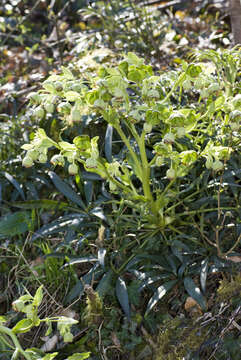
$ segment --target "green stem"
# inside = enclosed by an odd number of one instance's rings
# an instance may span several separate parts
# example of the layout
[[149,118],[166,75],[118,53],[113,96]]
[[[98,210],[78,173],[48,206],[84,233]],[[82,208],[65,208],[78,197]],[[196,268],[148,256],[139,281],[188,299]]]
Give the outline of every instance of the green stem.
[[170,91],[166,96],[161,102],[161,103],[165,103],[171,96],[179,85],[182,84],[183,80],[185,80],[186,75],[185,71],[184,73],[181,73]]
[[[189,211],[185,211],[182,213],[178,215],[176,214],[177,217],[179,217],[187,215],[194,215],[198,213],[210,212],[214,211],[218,211],[218,208],[212,208],[208,209],[204,209]],[[237,210],[237,208],[235,207],[221,207],[220,210]]]
[[138,144],[140,150],[140,154],[142,163],[143,170],[142,171],[142,182],[144,195],[151,203],[152,206],[154,203],[151,191],[150,184],[150,166],[149,166],[146,154],[145,145],[145,132],[143,131],[141,135],[141,137],[139,137]]
[[[122,274],[121,273],[129,262],[136,256],[136,254],[132,254],[121,266],[118,270],[118,274]],[[149,237],[147,237],[144,242],[140,245],[139,249],[142,249],[149,240]],[[152,235],[153,237],[158,231],[159,233],[159,228],[158,230],[155,230]]]
[[118,123],[118,125],[115,125],[115,127],[121,138],[124,143],[129,151],[131,156],[132,157],[134,162],[136,166],[136,175],[140,178],[138,179],[142,180],[142,167],[140,162],[136,154],[132,148],[129,141],[121,128]]
[[4,326],[0,325],[0,333],[3,333],[9,336],[12,340],[15,346],[19,351],[27,360],[31,360],[31,356],[24,351],[19,342],[16,336],[12,331],[12,330]]

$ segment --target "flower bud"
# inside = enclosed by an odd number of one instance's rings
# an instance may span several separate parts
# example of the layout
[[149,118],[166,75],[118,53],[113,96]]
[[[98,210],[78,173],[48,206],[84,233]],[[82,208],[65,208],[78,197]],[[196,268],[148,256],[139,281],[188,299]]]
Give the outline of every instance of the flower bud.
[[156,166],[161,166],[163,163],[163,157],[159,156],[157,156],[155,163]]
[[26,167],[27,168],[33,167],[32,166],[34,162],[32,158],[28,156],[27,156],[23,158],[22,162],[22,166]]
[[46,163],[47,161],[47,155],[42,153],[41,153],[38,158],[38,161],[41,163]]
[[152,130],[152,124],[148,123],[144,123],[144,124],[143,128],[146,133],[150,133]]
[[176,174],[175,170],[171,168],[172,169],[167,170],[166,175],[166,176],[169,180],[173,180],[176,176]]
[[52,113],[53,113],[55,109],[55,107],[53,103],[45,103],[44,106],[45,110],[47,111],[45,112]]
[[74,106],[71,111],[71,115],[70,115],[72,123],[73,122],[77,122],[81,121],[81,114],[79,110],[78,110],[76,106]]
[[212,169],[215,171],[219,171],[223,169],[224,165],[223,164],[220,160],[216,160],[216,162],[215,160],[212,166]]
[[163,141],[163,142],[167,144],[171,144],[175,142],[175,138],[174,134],[170,133],[168,133],[164,136]]
[[78,166],[74,163],[73,163],[69,165],[68,169],[68,173],[71,175],[77,175],[78,173]]
[[235,122],[231,123],[230,124],[230,128],[234,131],[238,131],[240,128],[240,124],[238,123],[233,123]]
[[29,157],[34,161],[36,161],[38,159],[39,153],[37,150],[33,149],[32,149],[28,151],[26,156]]
[[185,128],[184,127],[181,127],[177,128],[177,134],[178,138],[180,138],[184,136],[185,136],[186,132]]
[[54,85],[54,86],[57,92],[58,91],[62,91],[63,90],[63,86],[61,82],[56,82]]
[[34,117],[39,118],[37,119],[42,119],[44,117],[45,113],[44,109],[40,106],[36,107],[38,108],[35,108],[33,113]]
[[51,158],[50,162],[54,165],[64,166],[65,164],[65,160],[63,156],[59,154],[56,155],[55,155]]

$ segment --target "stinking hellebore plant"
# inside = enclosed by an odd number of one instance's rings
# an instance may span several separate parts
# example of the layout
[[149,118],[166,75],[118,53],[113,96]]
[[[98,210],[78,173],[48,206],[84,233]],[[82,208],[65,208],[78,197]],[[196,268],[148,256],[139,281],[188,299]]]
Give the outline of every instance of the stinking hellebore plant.
[[[12,306],[15,311],[24,313],[27,316],[21,320],[12,328],[5,326],[6,319],[4,317],[0,317],[0,344],[2,343],[8,350],[11,349],[13,353],[11,359],[23,358],[27,360],[32,360],[36,359],[43,360],[53,360],[59,352],[49,353],[45,355],[42,351],[34,349],[26,349],[24,350],[19,341],[17,335],[19,334],[23,334],[30,331],[33,327],[37,327],[44,322],[48,327],[45,335],[47,336],[52,333],[52,325],[55,321],[60,334],[63,338],[64,342],[70,342],[74,339],[70,329],[72,325],[78,323],[78,321],[68,317],[62,316],[40,319],[38,315],[38,310],[43,298],[42,285],[37,290],[34,296],[27,294],[22,296],[12,303]],[[89,358],[89,353],[80,353],[78,358],[76,353],[76,359],[82,360]]]
[[[111,68],[100,66],[97,77],[76,79],[68,68],[63,68],[62,74],[50,76],[43,84],[43,89],[38,93],[30,94],[33,116],[48,116],[48,104],[53,104],[66,123],[80,122],[83,114],[95,114],[102,117],[108,125],[107,132],[111,141],[113,128],[123,143],[123,149],[113,156],[111,146],[105,151],[105,158],[100,152],[98,145],[99,136],[91,138],[87,135],[81,135],[74,138],[72,143],[64,141],[55,142],[47,136],[43,129],[38,129],[31,143],[21,146],[27,152],[23,160],[24,167],[31,167],[35,161],[42,163],[46,162],[49,149],[55,147],[59,152],[50,159],[53,165],[64,166],[67,160],[69,175],[77,175],[80,163],[86,171],[96,173],[109,184],[110,192],[121,195],[129,205],[139,210],[144,226],[163,229],[166,225],[171,226],[175,219],[174,195],[179,193],[181,180],[186,177],[195,164],[199,163],[203,170],[210,169],[214,174],[224,169],[232,151],[240,146],[240,138],[239,129],[241,117],[241,97],[235,84],[240,61],[240,53],[234,50],[229,55],[235,66],[229,68],[231,75],[225,77],[215,61],[187,63],[183,61],[182,69],[157,76],[153,74],[152,66],[144,64],[144,60],[130,52],[119,65]],[[162,182],[162,186],[156,186],[155,177],[157,173]],[[182,105],[182,98],[191,98],[187,106]]]

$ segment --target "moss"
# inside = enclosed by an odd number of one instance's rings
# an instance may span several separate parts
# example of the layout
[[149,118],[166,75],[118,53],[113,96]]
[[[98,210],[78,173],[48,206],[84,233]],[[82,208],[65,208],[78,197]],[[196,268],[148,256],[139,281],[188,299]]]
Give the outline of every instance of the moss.
[[217,296],[218,294],[217,299],[219,301],[227,301],[233,299],[234,297],[241,296],[241,274],[237,274],[231,281],[229,279],[225,279],[220,282],[220,285],[218,289]]
[[103,316],[103,304],[101,299],[99,295],[96,291],[93,290],[91,286],[85,285],[85,291],[87,296],[87,300],[86,301],[87,305],[84,312],[83,317],[84,322],[89,326],[94,325],[98,325],[101,323]]
[[201,345],[204,341],[207,335],[207,330],[201,329],[196,325],[194,325],[192,320],[190,319],[175,318],[165,322],[161,328],[160,333],[158,344],[159,344],[158,349],[156,356],[156,360],[182,360],[185,355],[199,349]]

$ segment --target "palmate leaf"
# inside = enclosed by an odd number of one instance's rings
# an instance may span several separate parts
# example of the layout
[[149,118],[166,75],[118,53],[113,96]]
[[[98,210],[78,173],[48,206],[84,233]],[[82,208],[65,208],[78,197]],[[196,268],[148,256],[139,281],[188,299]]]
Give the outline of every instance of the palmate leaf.
[[145,314],[146,317],[148,313],[149,313],[159,300],[163,298],[168,291],[172,289],[177,282],[177,280],[172,280],[165,283],[158,287],[151,299],[149,300]]
[[130,318],[130,310],[129,299],[126,284],[124,280],[120,277],[118,277],[116,284],[116,295],[124,312],[128,319]]

